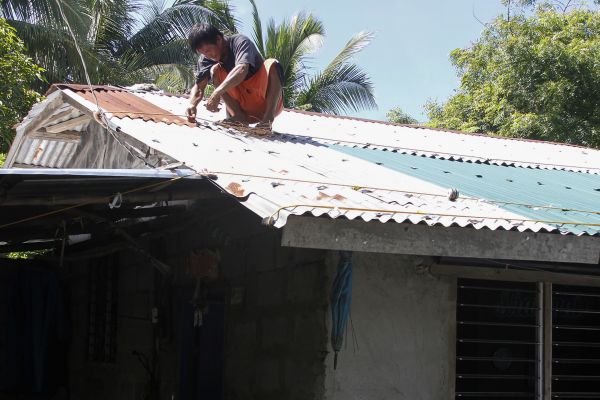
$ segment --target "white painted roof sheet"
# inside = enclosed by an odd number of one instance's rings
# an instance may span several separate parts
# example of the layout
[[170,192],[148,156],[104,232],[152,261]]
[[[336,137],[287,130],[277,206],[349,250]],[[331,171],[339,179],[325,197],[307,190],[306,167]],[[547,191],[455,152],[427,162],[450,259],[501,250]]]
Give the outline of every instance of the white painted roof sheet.
[[[448,200],[448,189],[328,148],[326,144],[335,143],[352,146],[393,149],[403,152],[449,159],[526,167],[600,173],[600,151],[567,145],[466,134],[290,111],[286,111],[275,121],[274,130],[282,134],[262,138],[243,134],[212,123],[224,117],[201,112],[205,126],[193,127],[142,120],[138,118],[109,118],[124,133],[204,174],[217,175],[216,183],[225,190],[239,198],[241,203],[279,228],[284,225],[289,215],[327,215],[332,218],[339,218],[420,223],[435,225],[527,231],[570,233],[568,228],[530,220],[482,199],[460,197],[455,201]],[[134,93],[149,102],[174,114],[183,115],[188,99],[152,93]],[[17,162],[35,164],[35,157],[30,154],[38,144],[32,143],[22,148]],[[39,165],[59,165],[63,154],[73,149],[62,148],[59,155],[51,156]]]

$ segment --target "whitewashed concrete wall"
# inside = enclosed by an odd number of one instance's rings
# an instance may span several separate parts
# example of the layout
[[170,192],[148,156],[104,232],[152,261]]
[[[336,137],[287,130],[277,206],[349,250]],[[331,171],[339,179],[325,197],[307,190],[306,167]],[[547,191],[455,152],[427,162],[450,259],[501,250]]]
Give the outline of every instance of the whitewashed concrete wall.
[[[352,324],[349,324],[346,343],[338,358],[338,370],[333,370],[333,353],[329,353],[326,362],[326,386],[325,391],[327,399],[361,400],[366,399],[389,400],[393,399],[428,400],[452,399],[454,394],[455,327],[456,279],[451,277],[436,277],[430,274],[426,266],[427,260],[417,257],[363,253],[354,253],[353,276]],[[329,271],[333,274],[337,258],[335,254],[330,259]]]

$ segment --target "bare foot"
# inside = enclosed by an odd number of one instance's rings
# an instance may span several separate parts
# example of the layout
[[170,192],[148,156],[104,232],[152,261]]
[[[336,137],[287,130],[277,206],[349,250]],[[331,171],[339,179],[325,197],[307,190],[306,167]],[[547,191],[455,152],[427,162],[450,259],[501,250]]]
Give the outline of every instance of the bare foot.
[[248,126],[248,124],[247,122],[234,117],[228,117],[230,118],[223,119],[221,122],[221,123],[230,125],[241,126]]
[[224,122],[235,123],[240,123],[245,125],[249,125],[250,123],[254,122],[246,113],[242,112],[236,112],[234,115],[230,116],[224,120]]
[[256,124],[255,128],[260,128],[265,129],[272,130],[272,121],[264,120]]

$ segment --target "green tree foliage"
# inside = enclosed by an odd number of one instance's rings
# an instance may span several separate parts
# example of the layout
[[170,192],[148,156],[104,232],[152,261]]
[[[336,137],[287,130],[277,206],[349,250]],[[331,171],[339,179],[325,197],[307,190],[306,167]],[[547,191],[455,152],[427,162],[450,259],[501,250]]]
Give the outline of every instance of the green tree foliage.
[[[7,151],[14,136],[13,126],[21,120],[35,102],[39,100],[39,94],[29,88],[34,81],[39,80],[42,69],[34,64],[31,59],[24,54],[25,49],[22,42],[17,36],[14,29],[4,20],[0,18],[0,153],[3,153]],[[0,166],[4,163],[4,156],[0,154]]]
[[546,9],[550,9],[561,12],[566,12],[573,9],[580,8],[590,8],[600,4],[600,0],[501,0],[501,2],[507,9],[507,16],[509,20],[511,13],[521,13],[526,10],[537,6]]
[[[195,58],[187,44],[187,35],[191,26],[197,22],[210,22],[227,32],[235,31],[237,22],[233,16],[232,10],[226,0],[176,0],[169,6],[159,0],[150,0],[143,2],[132,0],[3,0],[0,4],[0,16],[5,17],[25,43],[30,56],[45,69],[46,81],[50,83],[67,81],[86,82],[83,66],[75,46],[80,46],[92,83],[103,84],[127,84],[156,81],[169,87],[190,85]],[[73,40],[58,6],[59,1],[74,35]]]
[[411,124],[418,124],[418,120],[413,117],[409,114],[403,111],[399,106],[390,110],[386,115],[388,121],[393,123],[410,125]]
[[539,8],[532,16],[516,15],[509,21],[502,18],[497,19],[485,29],[480,39],[469,48],[453,50],[451,60],[457,69],[461,80],[459,90],[445,103],[428,102],[425,106],[432,126],[475,132],[491,132],[506,136],[534,138],[600,147],[600,13],[579,8],[565,13],[546,8]]
[[288,107],[333,114],[337,114],[364,109],[376,108],[373,86],[368,74],[351,61],[352,57],[369,44],[373,37],[372,33],[362,32],[351,38],[331,62],[323,70],[313,74],[308,73],[307,61],[309,56],[321,47],[326,32],[321,21],[311,14],[300,13],[289,20],[278,24],[273,20],[269,21],[264,32],[263,25],[254,0],[250,0],[253,7],[254,27],[253,38],[258,49],[265,58],[275,58],[279,60],[284,70],[284,104]]

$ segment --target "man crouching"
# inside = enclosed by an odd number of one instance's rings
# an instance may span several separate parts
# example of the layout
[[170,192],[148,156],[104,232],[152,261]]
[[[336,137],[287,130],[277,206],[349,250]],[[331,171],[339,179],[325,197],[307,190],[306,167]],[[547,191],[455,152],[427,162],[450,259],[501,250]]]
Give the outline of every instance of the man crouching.
[[200,54],[196,82],[190,94],[188,107],[186,113],[190,122],[195,122],[198,104],[202,100],[206,86],[211,78],[215,89],[206,102],[207,111],[217,112],[222,98],[227,108],[228,120],[246,124],[257,123],[261,126],[270,127],[275,117],[283,110],[282,71],[280,64],[274,59],[264,60],[253,43],[248,37],[239,34],[224,36],[216,27],[206,24],[195,24],[189,34],[189,44],[195,53]]

